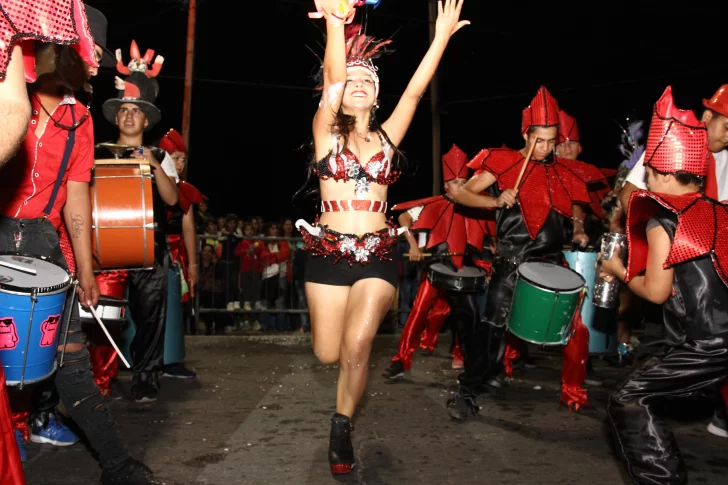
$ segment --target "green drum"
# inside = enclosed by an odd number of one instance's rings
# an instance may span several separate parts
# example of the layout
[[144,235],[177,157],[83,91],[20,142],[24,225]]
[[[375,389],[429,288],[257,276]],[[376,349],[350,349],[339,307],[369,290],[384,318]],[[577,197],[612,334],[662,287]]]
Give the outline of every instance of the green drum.
[[527,262],[519,265],[518,275],[511,307],[509,323],[509,331],[516,336],[530,343],[546,345],[562,345],[568,341],[570,328],[574,315],[579,308],[586,283],[582,276],[569,268],[545,262]]

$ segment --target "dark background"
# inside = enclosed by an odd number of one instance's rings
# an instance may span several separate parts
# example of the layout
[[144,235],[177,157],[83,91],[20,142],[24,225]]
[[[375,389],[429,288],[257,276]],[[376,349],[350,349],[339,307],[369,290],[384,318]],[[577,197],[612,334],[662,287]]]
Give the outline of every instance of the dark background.
[[[462,17],[473,22],[453,37],[441,65],[440,93],[443,152],[455,142],[472,157],[479,149],[504,144],[516,149],[522,146],[520,135],[521,112],[543,83],[558,100],[561,107],[578,120],[584,151],[581,158],[602,167],[615,167],[622,161],[618,150],[621,128],[628,116],[649,121],[652,106],[667,85],[672,85],[677,105],[701,112],[701,100],[711,96],[722,83],[727,83],[723,10],[718,2],[616,2],[505,2],[466,0]],[[210,197],[211,212],[220,216],[232,211],[242,216],[261,215],[269,220],[285,216],[312,216],[312,204],[291,197],[305,183],[311,122],[318,100],[313,94],[311,76],[318,62],[307,46],[321,53],[323,22],[307,19],[314,0],[198,0],[191,124],[189,179]],[[162,123],[149,133],[148,142],[154,142],[170,128],[181,130],[188,11],[184,0],[88,0],[109,18],[108,48],[121,48],[125,64],[129,60],[129,43],[135,38],[143,55],[148,47],[165,57],[157,103],[163,113]],[[395,52],[378,61],[381,84],[380,117],[387,118],[429,45],[428,0],[384,0],[376,10],[367,9],[368,32],[378,37],[394,36]],[[431,110],[428,92],[401,147],[415,172],[390,189],[390,204],[432,195]],[[101,114],[102,101],[114,95],[112,70],[103,70],[95,81],[94,115],[97,141],[111,140],[117,133]]]

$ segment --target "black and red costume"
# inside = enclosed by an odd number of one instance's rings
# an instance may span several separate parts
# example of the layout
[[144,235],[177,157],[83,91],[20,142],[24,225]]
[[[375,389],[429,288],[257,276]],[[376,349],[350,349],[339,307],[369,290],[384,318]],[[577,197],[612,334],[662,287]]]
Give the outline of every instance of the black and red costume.
[[[436,262],[442,259],[456,269],[462,269],[465,258],[470,265],[487,266],[479,257],[482,252],[485,236],[494,234],[495,224],[489,211],[473,209],[455,203],[446,194],[396,205],[392,210],[422,209],[409,229],[413,231],[430,231],[425,249],[432,252],[436,259],[429,261]],[[455,295],[437,288],[430,283],[427,276],[428,269],[423,274],[414,302],[401,336],[398,353],[392,359],[389,372],[411,369],[413,354],[418,345],[430,351],[434,348],[439,330],[453,309],[461,322],[454,322],[456,330],[468,323],[473,329],[480,320],[476,294]],[[445,183],[456,178],[468,178],[467,155],[454,144],[450,151],[442,157],[443,177]],[[462,358],[459,343],[454,343],[453,358]],[[471,252],[477,253],[477,257],[473,260]]]
[[[143,271],[129,271],[127,277],[129,308],[136,327],[136,333],[131,344],[131,353],[134,375],[132,382],[132,394],[137,401],[156,399],[156,395],[160,386],[159,379],[163,365],[164,336],[166,319],[168,272],[171,259],[166,237],[168,224],[167,207],[158,190],[153,178],[152,188],[155,229],[154,234],[155,260],[151,269]],[[116,78],[115,85],[118,90],[117,97],[106,100],[102,106],[103,115],[110,123],[115,124],[116,114],[122,105],[128,103],[136,105],[145,115],[147,122],[145,130],[149,130],[161,120],[161,112],[154,103],[159,92],[159,87],[156,80],[145,75],[145,69],[138,67],[125,79]],[[173,161],[164,150],[154,147],[150,150],[167,175],[177,179]],[[95,158],[110,158],[105,148],[99,147],[96,151],[102,151]],[[105,277],[100,275],[97,280]]]
[[[185,280],[189,287],[188,262],[188,249],[185,245],[182,229],[182,219],[195,204],[199,204],[207,200],[206,196],[199,191],[196,187],[188,182],[181,180],[177,183],[179,191],[179,200],[177,205],[168,209],[167,213],[169,222],[167,236],[172,262],[180,266]],[[170,129],[160,141],[158,147],[170,154],[177,152],[181,152],[187,155],[187,147],[181,134],[174,129]],[[189,292],[185,292],[182,296],[182,303],[188,302],[190,298]]]
[[[383,279],[396,287],[398,283],[398,271],[392,255],[398,236],[402,231],[389,222],[388,227],[363,235],[343,234],[318,224],[318,218],[313,226],[302,220],[296,221],[296,227],[301,231],[309,256],[306,264],[305,281],[315,283],[338,286],[350,286],[359,280],[367,278]],[[342,135],[332,134],[332,150],[328,155],[314,164],[313,171],[322,180],[332,179],[338,182],[356,181],[352,195],[354,199],[321,201],[321,212],[362,211],[387,213],[387,202],[366,199],[371,184],[390,185],[396,182],[400,175],[389,156],[394,150],[385,133],[381,129],[378,133],[383,149],[363,164],[344,144]],[[365,70],[371,75],[378,93],[379,86],[377,70],[372,61],[381,55],[391,40],[381,41],[362,33],[359,26],[354,26],[346,31],[347,70]],[[320,88],[324,84],[321,77]]]
[[[664,398],[688,397],[703,391],[718,391],[728,375],[728,243],[721,236],[728,228],[728,206],[697,192],[683,195],[673,195],[637,191],[632,194],[627,214],[628,260],[626,282],[645,270],[648,256],[647,231],[654,227],[662,227],[671,238],[671,248],[663,268],[673,268],[672,294],[663,305],[665,339],[655,344],[647,359],[636,367],[610,398],[608,406],[609,419],[619,444],[617,448],[626,462],[628,472],[636,484],[667,485],[688,483],[687,471],[675,439],[668,426],[657,414],[656,405]],[[655,106],[646,148],[645,165],[661,173],[688,173],[703,177],[708,174],[709,160],[707,129],[691,112],[675,108],[669,86]]]
[[[518,189],[517,204],[510,208],[505,207],[496,211],[497,235],[497,246],[487,298],[484,318],[488,325],[487,336],[487,358],[481,360],[477,367],[469,369],[466,364],[467,384],[460,387],[462,392],[472,397],[480,386],[499,377],[503,371],[503,359],[506,329],[519,264],[530,261],[542,261],[565,265],[562,252],[565,241],[565,223],[573,217],[573,206],[577,204],[588,206],[592,201],[588,184],[601,181],[604,177],[596,167],[579,161],[563,159],[551,154],[546,159],[529,161]],[[588,403],[586,392],[581,386],[585,377],[585,363],[588,357],[588,331],[577,317],[570,340],[564,348],[564,364],[562,372],[562,403],[575,410]],[[497,198],[503,190],[514,188],[524,161],[524,156],[518,151],[505,148],[482,150],[468,165],[472,168],[489,171],[497,180],[489,189],[492,196]],[[556,101],[543,85],[529,106],[523,110],[522,132],[526,133],[531,127],[557,126],[559,109]],[[596,207],[597,213],[601,215],[600,207]]]

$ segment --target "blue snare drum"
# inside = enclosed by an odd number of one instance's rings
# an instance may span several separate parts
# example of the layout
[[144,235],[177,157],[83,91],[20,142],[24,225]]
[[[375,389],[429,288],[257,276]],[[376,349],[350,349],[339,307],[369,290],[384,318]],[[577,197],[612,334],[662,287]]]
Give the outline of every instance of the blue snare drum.
[[44,258],[10,253],[0,253],[0,359],[5,373],[7,385],[23,385],[41,381],[51,376],[55,371],[58,338],[62,324],[62,318],[68,289],[71,284],[71,276],[66,270]]
[[581,315],[582,321],[589,331],[589,355],[615,354],[617,348],[616,327],[616,319],[611,323],[611,318],[614,314],[597,307],[592,303],[597,259],[598,253],[593,247],[580,250],[564,250],[563,254],[569,266],[586,280],[588,289],[587,294],[582,304]]

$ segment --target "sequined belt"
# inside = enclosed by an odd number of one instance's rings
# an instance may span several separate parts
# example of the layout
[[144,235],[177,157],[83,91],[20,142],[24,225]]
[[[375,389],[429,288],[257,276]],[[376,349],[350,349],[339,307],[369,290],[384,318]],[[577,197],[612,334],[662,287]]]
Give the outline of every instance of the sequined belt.
[[333,256],[333,264],[345,258],[351,267],[354,263],[369,264],[373,255],[383,260],[390,260],[399,235],[407,228],[395,228],[393,224],[388,223],[389,227],[373,232],[367,233],[361,236],[336,232],[323,225],[318,225],[318,220],[312,225],[303,220],[298,220],[295,225],[301,233],[304,240],[306,250],[313,256]]
[[321,202],[321,213],[332,212],[357,211],[362,211],[386,213],[387,209],[387,201],[361,200],[328,200]]

